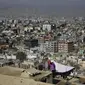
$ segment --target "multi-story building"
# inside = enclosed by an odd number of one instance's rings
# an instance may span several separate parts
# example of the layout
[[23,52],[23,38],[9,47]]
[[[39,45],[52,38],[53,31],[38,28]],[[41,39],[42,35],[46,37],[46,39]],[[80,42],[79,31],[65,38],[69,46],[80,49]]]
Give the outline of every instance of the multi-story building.
[[41,44],[40,47],[41,50],[48,53],[54,53],[58,52],[57,45],[58,47],[57,42],[58,41],[46,41],[46,42]]
[[43,30],[51,31],[51,25],[47,23],[45,24],[43,24]]
[[74,50],[74,46],[73,42],[61,40],[59,41],[58,42],[58,52],[72,52]]
[[45,51],[43,52],[51,53],[64,52],[72,52],[74,50],[74,46],[73,42],[61,40],[60,41],[56,42],[58,41],[47,41],[40,44],[40,51]]

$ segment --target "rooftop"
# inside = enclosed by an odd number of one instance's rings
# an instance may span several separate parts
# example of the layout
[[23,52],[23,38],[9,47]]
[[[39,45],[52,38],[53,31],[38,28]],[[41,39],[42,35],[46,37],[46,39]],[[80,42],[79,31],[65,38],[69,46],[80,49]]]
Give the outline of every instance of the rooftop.
[[37,82],[31,79],[22,78],[18,77],[10,76],[0,74],[0,85],[53,85],[51,84],[39,82]]
[[48,71],[40,71],[33,68],[27,69],[16,68],[14,67],[6,66],[4,67],[0,67],[0,74],[11,76],[19,77],[28,78],[29,79],[30,78],[35,80],[38,81],[45,77],[50,75],[52,73]]
[[6,66],[4,67],[0,67],[0,74],[12,76],[20,76],[21,74],[24,70],[25,69],[11,67],[10,66]]

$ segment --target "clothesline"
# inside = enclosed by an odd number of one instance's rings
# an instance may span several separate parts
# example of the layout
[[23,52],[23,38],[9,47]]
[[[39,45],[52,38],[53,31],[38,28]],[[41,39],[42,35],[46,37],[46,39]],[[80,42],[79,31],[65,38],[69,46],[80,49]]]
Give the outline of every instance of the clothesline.
[[63,65],[58,63],[54,61],[52,61],[55,65],[56,71],[60,73],[64,73],[69,71],[73,69],[74,69],[74,67]]

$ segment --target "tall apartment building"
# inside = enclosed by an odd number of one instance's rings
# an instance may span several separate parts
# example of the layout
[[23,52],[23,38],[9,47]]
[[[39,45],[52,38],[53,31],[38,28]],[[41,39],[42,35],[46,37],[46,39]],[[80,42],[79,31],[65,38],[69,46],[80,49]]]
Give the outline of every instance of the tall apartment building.
[[72,52],[74,50],[74,46],[73,42],[66,41],[62,40],[61,40],[59,41],[58,42],[58,52]]
[[41,44],[40,47],[41,50],[42,48],[42,51],[49,53],[54,53],[58,52],[58,46],[57,48],[58,44],[57,46],[57,41],[46,41],[46,42]]
[[47,41],[40,43],[40,51],[47,52],[47,53],[51,53],[64,52],[72,52],[74,49],[74,43],[69,41],[61,40],[57,41]]

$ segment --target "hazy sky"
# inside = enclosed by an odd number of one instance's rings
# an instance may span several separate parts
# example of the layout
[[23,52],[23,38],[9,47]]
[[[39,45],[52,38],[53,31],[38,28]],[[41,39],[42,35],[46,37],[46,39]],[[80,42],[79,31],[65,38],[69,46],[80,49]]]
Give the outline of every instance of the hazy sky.
[[23,5],[21,6],[26,5],[61,5],[59,6],[64,5],[77,5],[82,6],[82,4],[85,5],[85,0],[0,0],[1,5],[6,4],[4,5],[9,5],[7,4],[12,5],[14,4],[15,5],[19,4],[17,5]]
[[0,6],[1,8],[6,7],[28,7],[29,8],[30,7],[35,8],[41,11],[44,11],[49,13],[50,11],[50,13],[53,12],[60,13],[60,14],[64,12],[65,13],[66,12],[68,14],[72,14],[70,13],[74,14],[85,15],[85,0],[0,0]]

